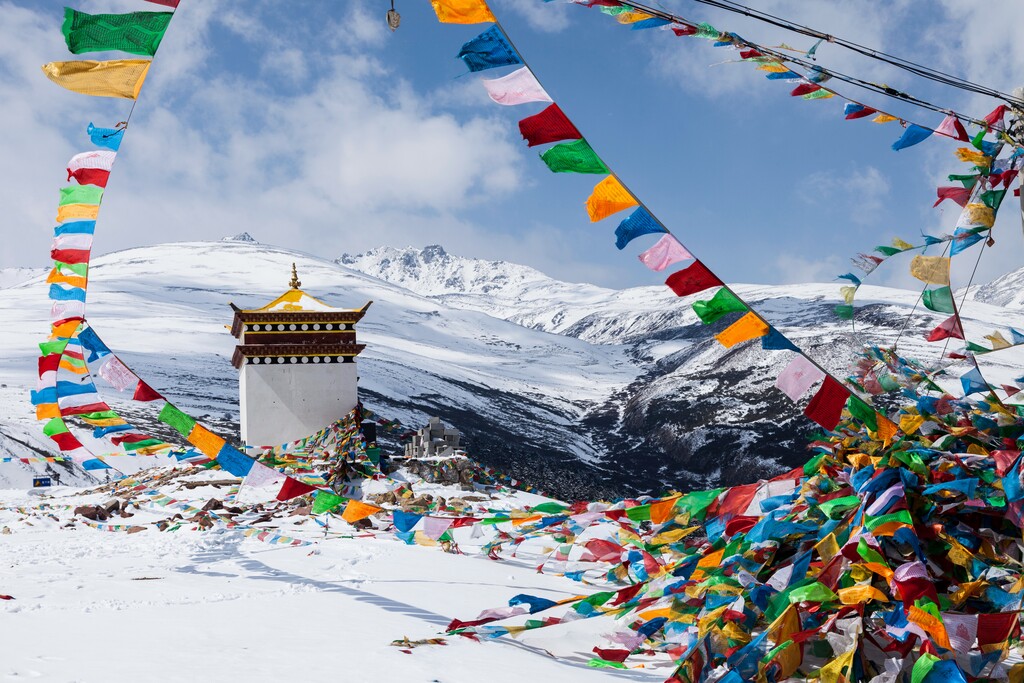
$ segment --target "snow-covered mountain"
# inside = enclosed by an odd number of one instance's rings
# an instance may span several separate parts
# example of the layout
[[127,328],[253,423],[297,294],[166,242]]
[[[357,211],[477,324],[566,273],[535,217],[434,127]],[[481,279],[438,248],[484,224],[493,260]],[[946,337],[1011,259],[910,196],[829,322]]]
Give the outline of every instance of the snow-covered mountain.
[[[229,361],[234,341],[224,326],[231,321],[229,301],[248,308],[264,304],[285,290],[293,261],[308,292],[334,305],[359,307],[369,299],[375,302],[359,327],[359,338],[368,345],[359,362],[363,400],[382,414],[416,426],[435,413],[466,432],[472,453],[483,461],[566,497],[605,495],[751,481],[805,461],[804,440],[814,427],[772,384],[791,354],[762,351],[757,343],[726,350],[713,339],[729,320],[704,327],[692,312],[693,297],[679,299],[662,285],[619,290],[556,281],[521,265],[461,258],[434,246],[422,250],[382,248],[333,262],[239,238],[220,242],[170,244],[124,251],[96,259],[90,273],[90,321],[103,338],[140,374],[172,400],[228,434],[237,431],[237,376]],[[737,285],[735,289],[795,342],[830,369],[842,375],[863,342],[891,342],[917,299],[914,292],[873,287],[861,288],[856,333],[831,313],[838,293],[835,283],[776,287]],[[0,450],[21,454],[49,448],[28,405],[28,390],[34,385],[35,344],[46,336],[46,285],[40,276],[7,289],[0,301],[0,316],[11,323],[0,330],[0,410]],[[978,302],[965,311],[968,336],[977,340],[999,325],[1024,326],[1024,313]],[[899,343],[906,355],[935,358],[940,350],[923,342],[922,334],[939,322],[935,316],[917,311]],[[1010,351],[983,357],[990,380],[1005,381],[1020,375],[1021,353]],[[161,429],[147,409],[111,394],[110,402],[138,424]],[[11,479],[11,465],[0,465],[0,477]]]

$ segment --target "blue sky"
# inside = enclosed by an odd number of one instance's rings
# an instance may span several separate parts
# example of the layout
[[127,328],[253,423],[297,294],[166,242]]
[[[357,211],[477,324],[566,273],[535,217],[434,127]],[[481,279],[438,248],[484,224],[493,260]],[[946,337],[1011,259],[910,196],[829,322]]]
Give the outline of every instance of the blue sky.
[[[620,253],[613,244],[617,218],[590,225],[582,205],[599,176],[552,175],[518,136],[517,121],[543,106],[499,107],[488,100],[477,80],[504,74],[506,69],[470,76],[454,54],[485,27],[438,25],[426,0],[396,0],[403,24],[393,35],[384,27],[385,0],[330,3],[317,0],[183,0],[136,109],[103,205],[95,248],[99,252],[175,240],[214,239],[246,229],[258,239],[331,258],[382,244],[398,246],[440,243],[455,254],[527,263],[555,277],[619,287],[660,282],[634,258],[652,240],[641,238]],[[848,257],[892,240],[952,229],[958,208],[931,209],[935,187],[947,173],[961,171],[953,142],[936,138],[896,154],[888,148],[902,133],[898,125],[843,120],[840,99],[807,102],[787,96],[790,86],[769,82],[749,65],[719,64],[737,54],[663,31],[630,31],[595,10],[538,0],[494,0],[494,10],[545,87],[605,160],[692,251],[728,281],[766,283],[826,280],[848,270]],[[7,160],[0,198],[8,208],[7,242],[0,257],[1,266],[45,265],[56,197],[66,158],[89,147],[82,131],[89,120],[105,126],[124,118],[130,103],[69,94],[46,81],[37,67],[46,61],[70,59],[58,30],[63,2],[0,2],[0,95],[5,103],[0,151]],[[1006,90],[1024,82],[1012,69],[1024,55],[1013,27],[1024,25],[1024,9],[1010,0],[963,7],[954,0],[869,4],[750,0],[758,8]],[[818,49],[819,61],[980,117],[997,103],[934,85],[827,44]],[[686,0],[665,0],[665,8],[763,43],[809,47],[812,41]],[[982,281],[1018,267],[1023,244],[1015,206],[1006,205],[996,231],[997,247],[982,260]],[[160,9],[139,0],[86,0],[74,6],[90,12]],[[864,95],[865,100],[926,125],[936,125],[942,116]],[[877,283],[908,284],[904,262],[877,273]]]

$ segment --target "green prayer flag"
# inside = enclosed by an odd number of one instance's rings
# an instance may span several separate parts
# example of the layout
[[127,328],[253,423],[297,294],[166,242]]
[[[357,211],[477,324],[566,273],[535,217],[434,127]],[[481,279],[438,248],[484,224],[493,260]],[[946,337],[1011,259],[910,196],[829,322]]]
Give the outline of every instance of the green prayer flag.
[[961,183],[964,188],[970,189],[975,185],[980,175],[976,174],[950,174],[947,178],[951,181],[957,181]]
[[707,509],[726,489],[724,488],[712,489],[714,490],[692,492],[682,496],[676,504],[676,507],[683,511],[688,512],[693,519],[703,520],[706,515]]
[[696,301],[693,305],[693,310],[704,324],[711,324],[725,315],[732,312],[748,312],[747,306],[727,288],[721,287],[710,300],[702,301]]
[[868,562],[879,564],[883,566],[888,566],[888,564],[883,556],[877,551],[870,547],[864,538],[860,538],[858,541],[857,551],[861,558]]
[[58,339],[55,340],[44,342],[38,344],[42,356],[46,356],[56,354],[62,354],[67,346],[69,339]]
[[314,496],[311,512],[315,515],[326,513],[336,508],[346,501],[346,498],[324,490],[317,490]]
[[913,521],[908,510],[902,510],[897,512],[878,516],[865,515],[865,526],[872,531],[882,525],[891,522],[899,522],[907,524],[909,526],[913,526]]
[[981,199],[983,203],[994,211],[998,211],[1000,205],[1006,193],[1005,189],[1001,190],[990,190],[981,194]]
[[196,421],[178,409],[168,401],[161,410],[158,416],[159,421],[172,427],[181,435],[187,437],[191,432],[196,423]]
[[121,417],[114,411],[110,409],[105,411],[99,411],[80,415],[80,417],[84,419],[97,420],[112,419]]
[[46,436],[51,437],[57,434],[69,432],[69,430],[63,419],[59,417],[55,417],[50,419],[43,427],[43,431]]
[[173,14],[169,12],[136,12],[121,14],[99,14],[93,15],[65,7],[64,21],[61,29],[69,51],[75,54],[115,50],[143,56],[153,56],[158,48]]
[[885,373],[877,376],[878,381],[880,385],[885,392],[891,392],[900,389],[900,384],[891,374]]
[[874,408],[855,395],[851,394],[847,401],[847,408],[853,417],[864,423],[871,431],[877,431],[877,414]]
[[549,501],[529,508],[531,512],[536,512],[546,514],[560,514],[568,510],[568,506],[553,501]]
[[975,353],[985,353],[993,350],[973,342],[968,341],[966,345],[966,350]]
[[821,461],[826,457],[827,453],[822,452],[815,456],[803,466],[803,472],[805,476],[811,476],[818,471]]
[[88,263],[68,264],[57,260],[53,261],[54,265],[62,271],[68,271],[82,277],[86,277],[88,269]]
[[73,185],[60,188],[60,195],[59,206],[63,206],[71,204],[85,204],[98,205],[101,201],[104,192],[104,188],[93,185]]
[[882,254],[887,257],[897,254],[902,252],[903,250],[896,247],[883,245],[875,247],[874,251],[878,252]]
[[[819,509],[830,519],[839,519],[842,513],[859,505],[861,499],[856,495],[853,495],[844,497],[833,499],[820,504]],[[833,515],[834,512],[838,514]]]
[[971,141],[971,143],[977,150],[983,151],[983,147],[982,143],[987,131],[985,128],[982,128],[975,136]]
[[642,521],[648,521],[651,519],[650,508],[650,504],[647,504],[626,508],[626,515],[630,520],[639,522]]
[[934,289],[926,289],[922,295],[922,302],[925,307],[933,311],[951,314],[955,313],[951,289],[948,285]]
[[837,305],[834,309],[835,314],[841,319],[845,320],[849,320],[853,318],[854,314],[854,307],[851,305]]
[[594,174],[606,174],[611,173],[584,138],[571,142],[555,145],[539,156],[552,172],[564,172]]
[[593,658],[588,661],[588,666],[597,668],[601,667],[606,668],[627,669],[628,667],[621,663],[597,658]]
[[838,596],[833,591],[823,584],[817,581],[808,585],[796,589],[790,592],[788,597],[790,604],[802,602],[828,602],[838,600]]
[[925,652],[921,654],[915,663],[912,672],[912,676],[911,683],[922,683],[926,678],[940,658],[930,653]]
[[131,443],[123,443],[121,444],[124,449],[129,451],[133,451],[149,447],[164,444],[160,439],[147,439],[142,441]]

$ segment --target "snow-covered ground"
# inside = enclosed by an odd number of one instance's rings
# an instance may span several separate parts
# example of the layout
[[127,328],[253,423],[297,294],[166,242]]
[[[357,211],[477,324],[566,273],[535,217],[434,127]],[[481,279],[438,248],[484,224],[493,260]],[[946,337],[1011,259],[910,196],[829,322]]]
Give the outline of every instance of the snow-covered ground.
[[[104,503],[109,496],[60,487],[43,496],[14,490],[0,490],[0,592],[15,599],[0,602],[0,679],[75,682],[244,680],[249,681],[324,680],[443,683],[547,681],[664,680],[666,668],[608,672],[587,667],[594,636],[612,629],[608,620],[547,630],[543,636],[476,643],[461,637],[447,638],[447,644],[408,648],[391,645],[395,639],[420,640],[440,636],[453,618],[469,619],[521,592],[556,600],[595,590],[563,577],[538,574],[529,553],[514,561],[492,561],[477,555],[445,554],[439,547],[407,546],[389,534],[358,532],[336,519],[327,535],[306,515],[275,520],[281,534],[314,542],[303,546],[269,545],[238,530],[219,528],[201,532],[188,523],[175,531],[158,531],[153,524],[176,510],[143,503],[128,520],[115,516],[107,522],[141,527],[137,533],[99,531],[72,513],[75,505]],[[211,497],[223,498],[225,490],[203,485],[190,491],[160,489],[199,507]],[[487,501],[491,507],[537,503],[541,498],[521,493]],[[457,492],[425,485],[416,490],[451,495]],[[204,473],[194,477],[223,479],[222,473]]]

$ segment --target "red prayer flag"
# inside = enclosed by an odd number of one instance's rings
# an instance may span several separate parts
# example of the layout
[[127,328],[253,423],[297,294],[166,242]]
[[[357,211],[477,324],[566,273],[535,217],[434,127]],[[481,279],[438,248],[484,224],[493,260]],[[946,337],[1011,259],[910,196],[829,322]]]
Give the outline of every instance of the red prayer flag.
[[552,104],[539,113],[521,120],[519,126],[522,135],[530,147],[564,140],[581,139],[582,135],[556,104]]
[[866,117],[877,113],[877,110],[866,106],[861,109],[850,113],[845,116],[845,120],[852,120]]
[[842,411],[851,392],[831,376],[826,376],[822,385],[806,407],[804,414],[818,424],[828,430],[833,430],[839,423]]
[[1008,106],[1002,104],[984,117],[990,131],[994,126],[995,128],[997,123],[1001,124]]
[[152,3],[169,7],[173,8],[177,8],[180,0],[145,0]]
[[996,461],[996,474],[1002,477],[1009,471],[1020,455],[1020,451],[1014,450],[994,450],[989,454]]
[[698,30],[696,27],[683,24],[675,24],[670,27],[676,36],[688,36],[697,34]]
[[1012,396],[1021,391],[1021,389],[1013,385],[1002,384],[1002,389],[1006,392],[1008,397]]
[[926,336],[926,340],[931,342],[943,340],[948,338],[965,339],[962,327],[958,318],[954,315],[946,320],[934,329]]
[[116,446],[125,443],[137,443],[151,438],[150,436],[138,433],[129,433],[112,437],[110,439],[111,443]]
[[593,651],[603,660],[621,663],[627,659],[631,652],[630,650],[622,649],[605,649],[594,647]]
[[162,395],[155,391],[144,382],[140,380],[136,387],[133,396],[133,400],[143,402],[163,399]]
[[54,353],[49,355],[38,358],[38,373],[40,377],[46,372],[51,371],[58,371],[61,355],[57,353]]
[[101,187],[106,187],[110,175],[110,171],[101,169],[85,168],[81,168],[74,171],[68,171],[68,180],[73,178],[77,181],[79,185],[93,185]]
[[285,501],[305,494],[314,491],[314,487],[287,476],[276,498],[280,501]]
[[60,450],[65,451],[69,451],[74,450],[83,446],[80,441],[69,432],[63,432],[61,433],[55,434],[50,437],[57,445]]
[[987,645],[996,645],[1005,642],[1018,627],[1019,613],[1016,611],[1010,612],[978,614],[978,625],[977,636],[979,648],[983,648]]
[[104,402],[99,402],[95,403],[78,406],[61,408],[60,411],[61,416],[70,416],[109,411],[112,408]]
[[751,59],[763,56],[761,53],[754,49],[741,50],[740,55],[742,59]]
[[791,96],[800,96],[812,93],[822,89],[820,85],[809,83],[804,83],[799,85],[790,92]]
[[971,196],[971,189],[953,186],[949,187],[937,187],[937,200],[932,206],[938,206],[943,200],[950,199],[962,207],[966,206]]
[[90,250],[68,249],[53,249],[50,253],[52,260],[61,262],[67,264],[74,264],[89,263]]
[[669,276],[665,282],[678,296],[685,296],[703,291],[712,287],[725,285],[720,279],[698,260],[688,267]]

